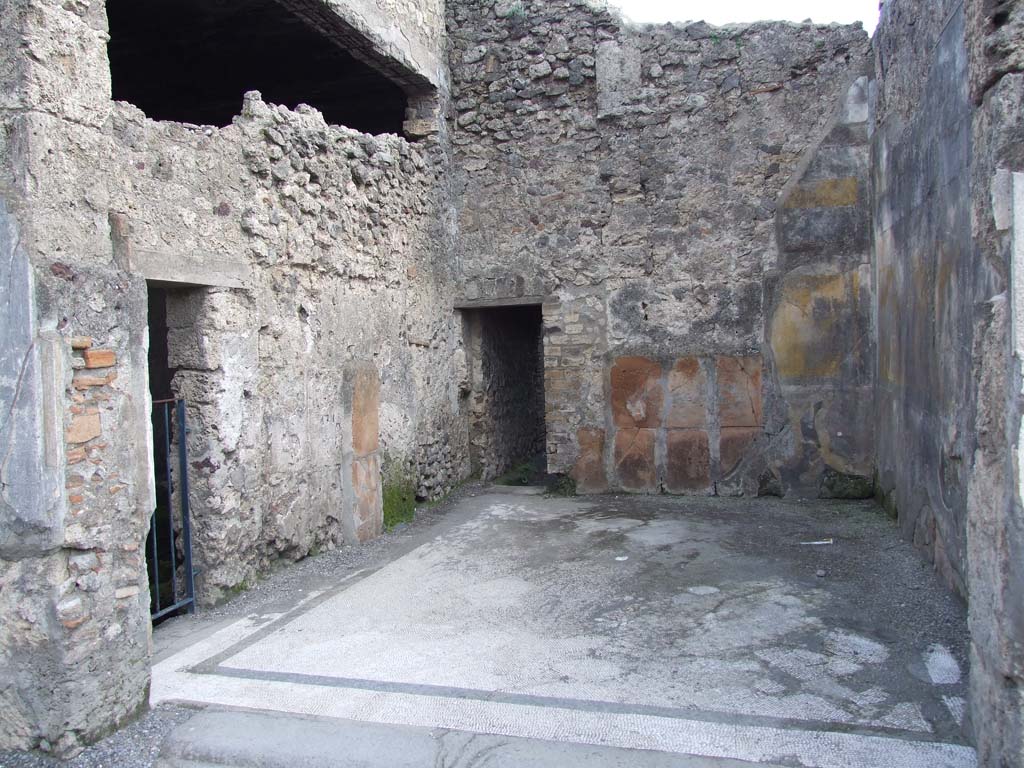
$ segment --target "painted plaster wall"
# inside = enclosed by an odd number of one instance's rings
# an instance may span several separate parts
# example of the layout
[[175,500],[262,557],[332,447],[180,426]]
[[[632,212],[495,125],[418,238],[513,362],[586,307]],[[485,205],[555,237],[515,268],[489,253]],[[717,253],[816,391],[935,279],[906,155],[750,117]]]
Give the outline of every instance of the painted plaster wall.
[[[974,415],[974,391],[972,349],[974,304],[997,294],[992,273],[977,262],[971,230],[971,122],[973,110],[968,91],[964,14],[949,4],[940,12],[929,15],[929,29],[920,30],[925,39],[901,42],[920,44],[932,51],[932,68],[921,73],[926,85],[914,98],[897,89],[898,77],[909,77],[883,62],[879,126],[874,145],[876,210],[875,243],[878,289],[879,364],[877,413],[880,491],[898,514],[906,534],[928,550],[951,585],[964,593],[965,517]],[[878,40],[879,55],[884,59],[899,9],[891,6]]]
[[930,557],[949,584],[970,602],[972,719],[982,766],[1018,765],[1024,752],[1021,723],[1024,624],[1020,596],[1024,590],[1021,553],[1024,542],[1016,457],[1020,420],[1020,362],[1013,348],[1012,319],[1020,310],[1009,289],[1016,266],[1012,253],[1019,236],[1012,213],[1016,201],[1013,174],[1024,168],[1020,65],[1022,14],[1020,3],[893,0],[887,3],[875,42],[878,76],[877,129],[872,143],[878,339],[877,413],[879,490],[905,532]]

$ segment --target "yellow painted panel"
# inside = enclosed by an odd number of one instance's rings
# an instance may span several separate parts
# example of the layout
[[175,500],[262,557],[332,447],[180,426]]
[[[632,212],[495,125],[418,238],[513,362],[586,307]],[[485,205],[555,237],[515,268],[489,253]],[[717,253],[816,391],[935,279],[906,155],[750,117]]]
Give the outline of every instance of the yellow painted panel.
[[785,208],[790,209],[843,207],[857,205],[859,197],[858,192],[858,178],[852,178],[831,179],[800,185],[796,187],[785,202]]

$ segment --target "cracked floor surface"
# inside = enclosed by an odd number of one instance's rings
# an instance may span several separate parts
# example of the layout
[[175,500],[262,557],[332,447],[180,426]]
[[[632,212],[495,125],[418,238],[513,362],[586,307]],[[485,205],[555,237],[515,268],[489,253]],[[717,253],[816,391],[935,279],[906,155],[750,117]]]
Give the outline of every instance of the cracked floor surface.
[[409,726],[802,766],[969,766],[975,763],[964,729],[965,612],[876,506],[870,504],[613,496],[566,500],[493,489],[465,498],[382,565],[362,567],[285,611],[257,612],[198,638],[154,665],[153,704],[175,701]]

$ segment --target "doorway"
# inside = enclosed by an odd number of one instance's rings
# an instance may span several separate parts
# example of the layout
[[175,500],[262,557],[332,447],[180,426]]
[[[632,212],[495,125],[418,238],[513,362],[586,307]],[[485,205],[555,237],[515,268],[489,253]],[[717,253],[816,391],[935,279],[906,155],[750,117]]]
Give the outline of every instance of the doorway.
[[195,603],[194,572],[192,563],[187,450],[187,418],[185,401],[175,395],[173,384],[175,369],[171,366],[167,312],[169,289],[155,283],[148,283],[149,358],[148,363],[150,392],[153,406],[151,416],[155,489],[155,507],[152,513],[146,544],[146,561],[150,592],[150,613],[154,624],[172,615],[185,611],[193,612]]
[[471,379],[470,430],[470,452],[474,473],[489,481],[512,473],[508,480],[513,483],[530,484],[546,474],[546,444],[542,313],[539,305],[503,306],[463,310],[465,336]]

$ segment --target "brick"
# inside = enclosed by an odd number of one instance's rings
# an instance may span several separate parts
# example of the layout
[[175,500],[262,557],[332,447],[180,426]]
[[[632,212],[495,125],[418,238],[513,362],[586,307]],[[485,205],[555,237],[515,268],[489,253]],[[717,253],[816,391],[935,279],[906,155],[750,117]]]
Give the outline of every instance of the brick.
[[117,373],[113,371],[105,376],[101,376],[91,375],[83,371],[76,371],[73,380],[73,385],[76,389],[83,390],[96,387],[106,386],[117,378]]
[[138,595],[140,591],[139,586],[130,586],[126,587],[123,587],[116,589],[114,595],[116,599],[124,599],[134,597]]
[[664,399],[664,388],[662,380],[662,369],[659,363],[643,357],[621,357],[616,360],[611,371],[611,404],[614,424],[619,427],[636,428],[655,428],[660,426]]
[[718,398],[720,423],[723,428],[740,427],[760,427],[763,423],[763,414],[761,393],[762,361],[760,355],[749,357],[721,357],[717,358]]
[[599,493],[609,489],[604,464],[604,453],[606,433],[604,429],[596,428],[583,428],[578,430],[577,435],[579,450],[579,457],[571,473],[572,478],[576,481],[578,491],[582,493]]
[[84,443],[101,435],[101,422],[99,412],[93,413],[83,413],[74,416],[66,432],[66,442],[70,444],[77,444]]
[[83,354],[86,368],[91,369],[113,367],[116,363],[116,355],[114,351],[109,349],[90,349],[85,350]]
[[707,427],[707,376],[697,357],[688,357],[677,360],[668,377],[668,387],[670,402],[666,423],[667,428],[703,429]]
[[352,408],[352,429],[353,449],[356,456],[365,456],[377,450],[379,446],[379,420],[380,388],[379,379],[375,369],[360,369],[354,376]]
[[655,446],[656,430],[646,429],[625,428],[617,431],[615,437],[614,452],[615,468],[621,487],[627,490],[638,491],[657,491],[657,474],[655,462]]
[[711,486],[711,468],[709,439],[706,431],[697,429],[671,429],[666,431],[666,446],[667,452],[665,486],[670,493],[707,492]]
[[80,336],[71,337],[70,341],[72,349],[77,350],[83,350],[91,348],[93,341],[92,337]]
[[719,445],[721,477],[723,478],[733,472],[748,452],[762,431],[760,428],[737,427],[739,428],[722,428]]
[[80,463],[86,459],[86,453],[84,448],[77,448],[67,451],[66,455],[67,463],[70,465]]

